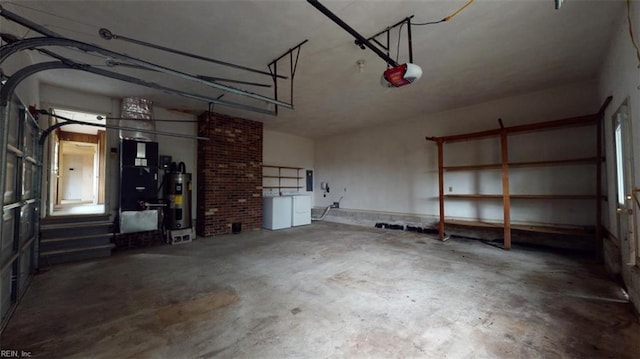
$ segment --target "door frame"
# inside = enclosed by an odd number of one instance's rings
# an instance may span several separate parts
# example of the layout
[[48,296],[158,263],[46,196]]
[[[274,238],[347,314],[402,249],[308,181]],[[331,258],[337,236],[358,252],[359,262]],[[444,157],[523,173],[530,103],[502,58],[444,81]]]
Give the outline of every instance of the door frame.
[[[46,165],[48,169],[47,185],[49,193],[46,196],[47,205],[45,206],[47,211],[46,216],[52,215],[56,206],[60,204],[61,200],[60,172],[61,164],[61,148],[60,141],[55,130],[48,136],[53,138],[50,141]],[[94,162],[95,169],[98,174],[98,178],[94,178],[95,187],[94,191],[97,189],[97,193],[94,192],[94,204],[100,204],[104,206],[104,214],[109,213],[109,199],[108,190],[110,181],[108,178],[109,158],[107,149],[108,143],[108,131],[100,127],[96,136],[98,136],[97,149],[96,153],[99,160]],[[55,110],[75,112],[105,117],[108,115],[101,111],[90,110],[64,105],[58,105],[47,103],[43,105],[49,108],[50,113],[55,113]],[[54,173],[54,167],[53,169],[56,142],[58,145],[57,158],[58,164],[58,173]],[[58,122],[55,117],[49,115],[49,127]],[[65,127],[60,127],[64,131]]]
[[[640,210],[640,194],[634,186],[635,182],[634,177],[633,138],[631,115],[629,111],[629,98],[626,98],[611,117],[612,121],[613,139],[615,197],[617,234],[621,245],[626,247],[628,251],[628,258],[623,258],[627,265],[638,265],[638,220],[637,216]],[[621,173],[624,178],[620,179]]]

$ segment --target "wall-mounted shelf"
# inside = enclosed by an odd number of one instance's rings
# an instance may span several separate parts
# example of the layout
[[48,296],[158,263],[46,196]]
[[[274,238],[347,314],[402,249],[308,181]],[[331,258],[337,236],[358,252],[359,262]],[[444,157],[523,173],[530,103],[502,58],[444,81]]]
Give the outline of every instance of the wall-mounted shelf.
[[[588,200],[593,201],[596,209],[595,228],[595,233],[589,232],[589,236],[594,237],[598,245],[602,238],[602,214],[601,201],[605,198],[602,193],[602,162],[604,161],[602,145],[602,138],[603,134],[602,123],[604,111],[612,99],[608,97],[597,113],[589,115],[551,121],[507,127],[499,120],[500,128],[492,130],[438,137],[429,137],[425,139],[436,142],[438,149],[439,216],[439,235],[441,240],[445,240],[444,228],[446,224],[453,224],[480,227],[498,227],[504,229],[503,245],[505,249],[510,249],[511,243],[511,229],[551,233],[575,234],[584,232],[552,227],[519,225],[511,225],[511,199],[522,200]],[[580,126],[595,126],[597,139],[594,157],[587,157],[518,162],[510,162],[508,140],[510,135],[541,131],[549,131]],[[509,175],[511,169],[522,167],[575,166],[577,165],[594,165],[595,188],[593,193],[577,194],[558,193],[550,194],[510,194]],[[444,194],[444,171],[476,171],[501,169],[502,177],[502,193],[496,194]],[[444,166],[444,145],[449,143],[484,139],[490,137],[500,137],[500,163],[471,164]],[[468,221],[450,220],[445,217],[444,199],[467,200],[503,200],[503,220],[501,224],[489,223],[478,221]]]
[[[287,166],[263,165],[263,189],[272,190],[277,189],[279,193],[283,189],[293,189],[299,190],[305,187],[300,185],[301,180],[306,179],[299,172],[305,168]],[[269,173],[264,174],[265,170]]]

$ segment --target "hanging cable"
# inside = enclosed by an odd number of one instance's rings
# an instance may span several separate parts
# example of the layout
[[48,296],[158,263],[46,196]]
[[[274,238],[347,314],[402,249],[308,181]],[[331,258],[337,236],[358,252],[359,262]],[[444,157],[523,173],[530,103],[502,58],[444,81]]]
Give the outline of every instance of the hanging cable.
[[412,21],[411,25],[415,25],[419,26],[436,24],[448,21],[461,12],[467,7],[472,4],[474,0],[468,0],[464,5],[454,12],[453,13],[438,21],[427,22],[421,23],[413,23]]
[[[438,21],[435,21],[420,23],[409,22],[409,25],[414,25],[418,26],[431,25],[437,24],[451,20],[454,17],[461,12],[467,7],[472,4],[474,0],[468,0],[464,5],[455,11],[453,13]],[[403,26],[404,26],[404,22],[400,25],[398,37],[398,41],[396,55],[396,63],[399,59],[399,52],[401,35]]]
[[632,25],[630,0],[626,0],[627,8],[627,18],[630,37],[633,45],[636,51],[636,55],[638,60],[638,68],[640,68],[640,49],[635,39]]
[[443,20],[429,22],[421,23],[413,23],[412,21],[411,25],[421,26],[428,25],[437,24],[445,21],[447,20],[441,19]]

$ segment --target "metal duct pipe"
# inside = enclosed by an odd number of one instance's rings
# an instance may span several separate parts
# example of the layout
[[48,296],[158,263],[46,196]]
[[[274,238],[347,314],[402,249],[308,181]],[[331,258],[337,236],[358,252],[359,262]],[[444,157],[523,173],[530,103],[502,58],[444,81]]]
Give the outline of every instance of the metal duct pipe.
[[333,205],[330,205],[326,207],[321,217],[317,218],[311,217],[311,220],[314,221],[322,221],[324,220],[326,216],[333,207]]
[[[127,97],[121,100],[121,116],[123,119],[119,124],[123,126],[151,131],[155,131],[155,123],[151,121],[153,117],[152,110],[152,101],[143,98]],[[132,132],[121,129],[119,135],[120,139],[128,139],[148,141],[155,141],[155,136],[146,136],[151,134],[140,131],[134,131]]]

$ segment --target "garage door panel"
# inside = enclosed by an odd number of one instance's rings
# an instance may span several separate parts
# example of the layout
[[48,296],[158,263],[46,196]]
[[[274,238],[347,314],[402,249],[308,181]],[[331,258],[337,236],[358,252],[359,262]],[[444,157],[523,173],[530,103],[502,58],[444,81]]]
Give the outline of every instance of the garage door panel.
[[22,194],[21,198],[24,200],[32,199],[34,196],[33,190],[34,186],[34,182],[36,166],[32,164],[32,163],[28,161],[24,161],[23,167],[22,186]]
[[27,285],[30,280],[33,273],[32,264],[34,256],[33,255],[34,244],[32,242],[21,254],[19,260],[19,269],[20,267],[19,276],[19,285],[20,295],[23,294],[27,287]]
[[27,242],[34,237],[35,233],[34,220],[35,208],[34,204],[26,204],[21,208],[20,213],[20,248]]
[[17,197],[16,184],[16,175],[18,158],[15,154],[11,153],[7,153],[7,162],[5,168],[5,178],[4,201],[4,205],[10,204],[16,201]]
[[35,159],[37,136],[37,131],[31,123],[30,121],[26,120],[26,124],[24,129],[23,144],[23,149],[22,149],[26,156],[34,157]]
[[9,105],[9,118],[7,136],[8,134],[8,144],[18,148],[19,131],[20,121],[19,122],[20,112],[19,108],[13,100]]
[[[14,95],[7,112],[0,111],[0,121],[5,121],[4,131],[0,134],[0,151],[5,151],[6,161],[0,167],[0,178],[5,180],[4,187],[0,184],[2,191],[0,198],[0,207],[2,207],[2,219],[0,223],[0,330],[6,325],[9,314],[17,304],[20,297],[25,291],[29,282],[33,275],[37,261],[38,235],[38,211],[39,201],[38,184],[40,168],[39,130],[35,121],[20,103]],[[3,116],[9,114],[8,119]]]
[[15,209],[12,209],[3,211],[2,232],[1,250],[0,259],[0,265],[5,264],[8,259],[13,255],[14,251],[14,244],[15,224],[16,218],[15,214]]
[[13,302],[11,292],[12,283],[11,280],[13,270],[12,266],[8,266],[0,275],[0,301],[1,299],[0,308],[0,314],[4,323],[8,314],[12,306]]

